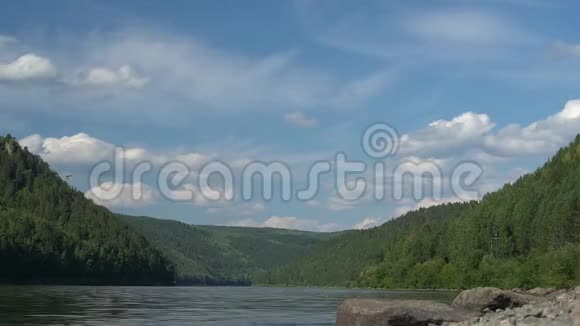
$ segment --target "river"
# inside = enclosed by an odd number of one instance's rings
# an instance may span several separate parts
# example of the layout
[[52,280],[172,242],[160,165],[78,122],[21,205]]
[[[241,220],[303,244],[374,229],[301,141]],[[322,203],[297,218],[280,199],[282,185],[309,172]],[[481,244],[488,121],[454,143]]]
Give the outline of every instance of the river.
[[223,325],[241,326],[252,325],[334,325],[336,309],[339,303],[348,298],[430,299],[448,303],[455,297],[456,292],[434,291],[390,291],[343,289],[244,287],[117,287],[63,286],[0,286],[0,325],[196,325],[204,326]]

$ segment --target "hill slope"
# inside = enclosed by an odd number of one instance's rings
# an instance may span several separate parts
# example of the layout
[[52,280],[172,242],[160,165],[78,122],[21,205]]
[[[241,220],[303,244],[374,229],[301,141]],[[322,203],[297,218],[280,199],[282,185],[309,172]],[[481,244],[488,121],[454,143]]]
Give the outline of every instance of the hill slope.
[[345,234],[312,254],[292,264],[263,275],[260,280],[268,283],[314,285],[351,285],[369,287],[400,288],[460,288],[489,285],[503,287],[528,287],[543,286],[562,287],[580,283],[580,135],[570,145],[562,149],[541,168],[494,193],[486,195],[481,202],[459,205],[447,205],[418,210],[374,229]]
[[235,284],[244,285],[251,284],[254,273],[264,271],[287,264],[303,256],[318,245],[337,235],[277,229],[229,227],[221,226],[196,226],[170,220],[119,215],[120,217],[154,244],[175,264],[178,284]]
[[173,269],[157,250],[150,246],[144,237],[132,231],[122,222],[106,209],[85,198],[83,194],[71,188],[37,156],[20,147],[13,137],[0,137],[0,260],[2,264],[0,271],[1,282],[100,284],[172,284],[174,280]]
[[445,227],[449,221],[456,218],[474,203],[448,204],[408,213],[401,217],[388,222],[379,227],[366,230],[356,230],[348,231],[316,248],[312,253],[286,266],[264,273],[260,273],[257,277],[258,283],[288,285],[353,286],[359,274],[367,268],[384,260],[386,252],[392,248],[397,251],[398,242],[409,236],[418,225],[425,231],[423,237],[409,250],[420,254],[427,254],[438,246],[438,239],[442,237]]

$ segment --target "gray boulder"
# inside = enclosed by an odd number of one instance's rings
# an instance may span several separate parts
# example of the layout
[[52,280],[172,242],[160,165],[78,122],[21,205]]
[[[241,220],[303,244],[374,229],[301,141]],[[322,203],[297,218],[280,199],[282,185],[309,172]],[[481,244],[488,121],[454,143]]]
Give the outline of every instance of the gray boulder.
[[530,290],[526,293],[533,295],[540,296],[546,296],[558,290],[555,289],[553,288],[535,288]]
[[534,296],[496,288],[487,287],[485,288],[478,288],[462,291],[453,302],[451,306],[465,309],[478,311],[482,312],[487,309],[494,311],[499,309],[514,308],[520,307],[531,302],[538,300],[538,297]]
[[469,319],[479,315],[478,313],[470,312],[460,308],[453,308],[444,304],[430,301],[416,300],[401,300],[353,299],[348,299],[341,304],[338,309],[336,326],[416,326],[439,325],[445,322],[457,322]]

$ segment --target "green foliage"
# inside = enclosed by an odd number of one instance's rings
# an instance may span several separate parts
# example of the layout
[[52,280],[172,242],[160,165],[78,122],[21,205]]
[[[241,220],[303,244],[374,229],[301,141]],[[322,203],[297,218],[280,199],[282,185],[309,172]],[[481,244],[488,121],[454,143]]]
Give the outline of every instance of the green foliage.
[[[305,257],[287,266],[263,274],[258,277],[259,282],[272,284],[341,286],[362,285],[355,282],[361,273],[367,268],[372,266],[381,275],[372,275],[381,287],[402,287],[395,285],[394,280],[408,271],[415,261],[424,260],[440,247],[445,235],[443,231],[448,220],[457,218],[464,208],[474,204],[449,204],[416,211],[388,222],[381,226],[368,230],[357,230],[349,231],[325,243]],[[396,260],[401,263],[391,266],[386,266],[386,262]],[[384,265],[387,270],[383,269],[378,270],[377,264]]]
[[255,273],[260,273],[289,263],[303,256],[317,245],[337,235],[277,229],[259,228],[247,228],[216,226],[194,226],[175,221],[143,217],[123,216],[121,218],[132,227],[143,234],[149,241],[157,246],[176,266],[177,284],[234,285],[251,285]]
[[386,288],[465,288],[477,286],[520,287],[550,286],[562,287],[580,283],[580,134],[573,143],[562,149],[541,168],[494,193],[488,194],[479,203],[451,204],[417,210],[371,230],[349,232],[333,240],[297,262],[270,272],[262,278],[263,282],[278,284],[356,286]]
[[86,199],[83,194],[71,188],[37,156],[20,147],[13,137],[0,137],[0,258],[2,265],[0,272],[0,281],[6,282],[120,284],[173,284],[174,273],[172,268],[156,249],[152,248],[142,236],[132,231],[106,209]]

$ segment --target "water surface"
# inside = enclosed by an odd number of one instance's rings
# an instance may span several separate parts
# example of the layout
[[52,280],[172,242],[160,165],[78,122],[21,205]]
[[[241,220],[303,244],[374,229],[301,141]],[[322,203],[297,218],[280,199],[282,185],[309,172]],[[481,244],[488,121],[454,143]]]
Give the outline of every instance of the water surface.
[[449,303],[457,293],[441,291],[386,291],[339,289],[297,288],[229,287],[86,287],[64,286],[0,286],[0,325],[198,325],[202,326],[225,325],[237,326],[256,325],[334,325],[336,308],[345,298],[429,299]]

